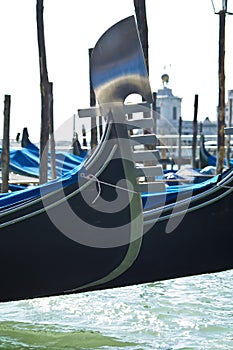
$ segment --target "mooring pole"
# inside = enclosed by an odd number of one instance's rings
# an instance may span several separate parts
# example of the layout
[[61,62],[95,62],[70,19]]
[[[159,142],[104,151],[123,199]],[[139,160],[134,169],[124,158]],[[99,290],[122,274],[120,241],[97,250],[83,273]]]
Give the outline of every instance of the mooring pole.
[[[227,143],[226,160],[227,166],[229,169],[230,165],[230,161],[231,147],[231,135],[228,135],[227,139]],[[232,125],[232,98],[229,98],[229,121],[228,126],[231,127]]]
[[225,124],[225,14],[226,16],[225,10],[219,11],[219,68],[218,72],[219,78],[219,95],[218,114],[218,118],[217,125],[218,123],[217,152],[217,158],[216,173],[221,174],[223,170],[224,165],[225,149],[225,130],[224,132]]
[[82,131],[83,143],[83,147],[87,148],[85,147],[87,147],[86,132],[85,125],[82,125]]
[[182,157],[181,147],[182,139],[181,141],[182,133],[182,117],[180,117],[179,120],[179,124],[178,131],[179,135],[178,142],[178,166],[179,170],[181,166],[181,155]]
[[44,11],[43,0],[37,0],[36,10],[37,22],[37,32],[38,40],[39,58],[40,78],[41,100],[41,122],[40,145],[40,166],[39,168],[40,184],[47,182],[48,178],[48,163],[49,129],[50,120],[49,113],[49,106],[50,100],[49,93],[50,89],[49,85],[47,68],[45,44],[44,31],[43,9]]
[[215,14],[219,15],[219,63],[218,67],[219,93],[218,114],[218,118],[217,125],[218,123],[217,146],[217,155],[216,174],[221,174],[224,168],[225,148],[225,31],[226,15],[233,15],[233,12],[227,11],[228,4],[228,0],[216,1],[212,0],[213,9]]
[[198,127],[197,123],[198,105],[198,95],[195,95],[194,106],[194,112],[193,127],[193,131],[192,148],[192,168],[195,169],[196,167],[196,155],[197,139]]
[[51,175],[52,179],[55,179],[56,177],[56,168],[55,151],[55,147],[54,128],[53,107],[53,83],[51,82],[48,83],[49,89],[49,112],[48,110],[49,116],[49,125],[50,143],[50,157],[51,171]]
[[3,193],[8,192],[9,182],[9,136],[10,118],[10,114],[11,96],[9,95],[5,95],[4,104],[4,117],[3,134],[2,155],[1,154],[2,170],[2,181],[1,192]]
[[[94,149],[97,145],[97,131],[96,118],[91,118],[91,149]],[[89,69],[90,83],[90,106],[92,107],[96,105],[96,100],[95,93],[93,89],[91,78],[91,73]],[[90,66],[91,57],[93,49],[93,48],[90,48],[89,51],[89,68]]]

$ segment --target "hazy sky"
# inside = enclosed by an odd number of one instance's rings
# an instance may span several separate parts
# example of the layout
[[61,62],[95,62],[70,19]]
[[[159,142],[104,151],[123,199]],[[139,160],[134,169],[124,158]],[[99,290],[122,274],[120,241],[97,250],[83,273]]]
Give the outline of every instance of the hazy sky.
[[[170,77],[169,85],[175,95],[183,98],[182,107],[182,119],[193,119],[194,94],[199,94],[199,112],[198,117],[201,121],[207,116],[214,120],[216,119],[216,107],[218,103],[218,38],[219,18],[213,11],[211,0],[146,0],[147,16],[149,35],[149,57],[151,90],[155,91],[162,87],[161,76],[166,71]],[[88,48],[93,47],[100,36],[112,25],[118,21],[134,13],[133,0],[44,0],[44,17],[47,63],[49,79],[54,84],[54,119],[56,128],[76,113],[77,109],[89,106],[89,93]],[[32,141],[38,141],[40,134],[40,119],[41,113],[40,100],[38,50],[36,26],[36,0],[0,0],[0,41],[1,45],[0,68],[0,91],[3,116],[4,94],[11,94],[11,138],[15,138],[17,132],[21,132],[23,127],[27,126]],[[233,16],[227,16],[226,23],[226,89],[233,89],[233,43],[229,36],[233,31]],[[0,123],[1,138],[2,134],[3,117]],[[72,138],[72,126],[68,131]]]

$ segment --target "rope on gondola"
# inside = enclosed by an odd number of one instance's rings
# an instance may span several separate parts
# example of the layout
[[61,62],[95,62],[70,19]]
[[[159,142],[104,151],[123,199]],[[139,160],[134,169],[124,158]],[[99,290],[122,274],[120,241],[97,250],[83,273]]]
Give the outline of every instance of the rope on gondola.
[[92,204],[94,204],[101,194],[101,184],[108,186],[113,187],[117,189],[126,191],[131,193],[138,194],[139,192],[132,190],[131,190],[127,188],[116,185],[103,181],[99,180],[95,175],[91,174],[85,175],[87,174],[82,173],[81,172],[80,177],[87,179],[87,180],[96,181],[98,186],[98,193],[96,197],[92,202]]

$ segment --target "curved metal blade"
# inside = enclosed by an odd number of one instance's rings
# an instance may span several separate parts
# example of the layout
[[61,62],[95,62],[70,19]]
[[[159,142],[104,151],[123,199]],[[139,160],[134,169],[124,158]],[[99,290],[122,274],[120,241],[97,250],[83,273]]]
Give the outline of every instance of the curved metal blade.
[[91,79],[98,103],[101,104],[112,102],[123,102],[127,96],[133,93],[140,94],[143,98],[149,102],[153,100],[147,71],[144,58],[143,52],[139,38],[134,16],[130,16],[114,25],[103,34],[98,41],[92,53],[90,71],[91,69]]

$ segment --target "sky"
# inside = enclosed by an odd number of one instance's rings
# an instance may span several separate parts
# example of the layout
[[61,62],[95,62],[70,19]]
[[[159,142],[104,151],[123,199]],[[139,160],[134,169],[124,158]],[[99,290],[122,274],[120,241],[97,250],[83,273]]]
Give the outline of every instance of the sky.
[[[161,74],[168,73],[170,78],[169,85],[175,95],[182,98],[182,118],[188,120],[193,118],[194,95],[198,93],[199,99],[198,119],[202,120],[208,117],[212,120],[216,121],[216,107],[218,103],[218,44],[219,16],[214,13],[211,0],[146,0],[146,9],[149,37],[149,74],[152,91],[156,91],[162,87]],[[47,65],[49,81],[53,82],[54,110],[54,126],[61,138],[72,138],[73,118],[79,108],[87,108],[89,104],[89,64],[88,49],[93,47],[101,35],[111,26],[124,18],[135,14],[133,0],[65,0],[44,0],[44,19]],[[4,100],[6,94],[11,95],[11,107],[10,136],[13,140],[24,127],[28,128],[30,139],[34,142],[39,141],[41,111],[40,84],[36,19],[36,0],[0,0],[0,41],[1,45],[0,66],[0,104],[2,111],[0,125],[0,133],[2,138]],[[226,16],[226,91],[233,88],[233,43],[230,39],[230,35],[233,31],[233,16]],[[81,130],[82,121],[76,121],[77,132]]]

